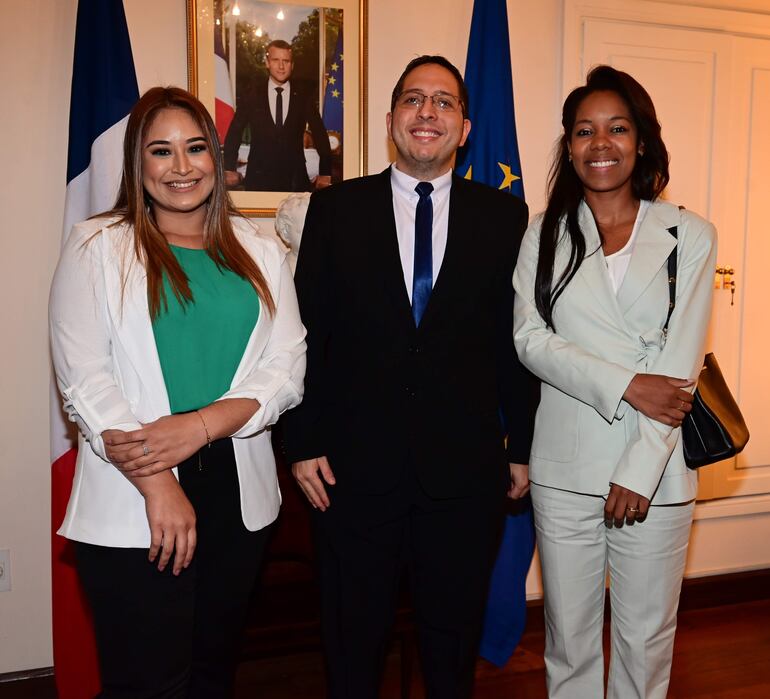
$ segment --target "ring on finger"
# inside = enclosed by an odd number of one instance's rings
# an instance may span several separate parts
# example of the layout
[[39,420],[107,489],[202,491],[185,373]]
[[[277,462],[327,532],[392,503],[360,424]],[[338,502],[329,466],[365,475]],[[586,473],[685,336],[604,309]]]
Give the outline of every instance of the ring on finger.
[[151,450],[150,449],[145,442],[144,444],[143,442],[143,452],[144,456],[148,456]]
[[627,509],[627,511],[634,514],[639,512],[639,509],[637,508],[632,507],[628,506]]
[[680,410],[684,411],[685,407],[685,401],[681,400],[680,401]]

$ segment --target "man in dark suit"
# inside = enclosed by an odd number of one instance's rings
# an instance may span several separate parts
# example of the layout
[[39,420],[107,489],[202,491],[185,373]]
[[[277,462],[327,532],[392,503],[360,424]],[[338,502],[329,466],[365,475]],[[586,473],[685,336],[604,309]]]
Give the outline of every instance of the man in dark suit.
[[[317,189],[331,184],[331,151],[328,135],[318,110],[316,97],[301,86],[290,81],[294,65],[291,46],[283,40],[276,40],[267,45],[266,60],[269,76],[267,81],[259,81],[251,93],[241,99],[225,138],[224,151],[225,177],[228,185],[233,186],[242,182],[246,191],[311,191],[312,187],[307,174],[303,144],[305,131],[309,127],[319,158],[319,174],[313,184]],[[251,143],[244,179],[236,171],[238,154],[243,132],[247,125],[250,129]]]
[[469,134],[467,90],[457,69],[442,56],[423,56],[410,62],[394,89],[386,125],[397,152],[396,162],[382,174],[343,182],[311,197],[295,279],[309,347],[304,403],[286,416],[285,440],[294,475],[313,507],[320,552],[323,630],[330,698],[375,699],[402,570],[408,568],[427,695],[431,699],[469,697],[488,583],[502,525],[505,494],[518,497],[528,489],[527,467],[536,399],[533,381],[517,360],[512,338],[513,304],[512,275],[527,216],[526,205],[514,196],[453,175],[455,152]]

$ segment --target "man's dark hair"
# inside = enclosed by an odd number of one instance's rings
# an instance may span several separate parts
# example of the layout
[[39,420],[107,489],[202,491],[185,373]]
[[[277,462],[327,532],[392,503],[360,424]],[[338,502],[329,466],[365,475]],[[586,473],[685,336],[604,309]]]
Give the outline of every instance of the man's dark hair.
[[430,64],[438,65],[449,71],[457,81],[458,85],[459,96],[461,103],[463,118],[467,117],[469,106],[469,98],[467,89],[462,76],[458,69],[449,60],[442,56],[438,55],[422,55],[410,61],[399,78],[393,90],[391,98],[391,113],[395,108],[397,100],[403,91],[403,86],[407,76],[415,69],[423,65]]
[[277,39],[270,42],[267,46],[265,51],[266,56],[270,48],[275,48],[287,50],[292,51],[292,47],[289,43],[281,39]]

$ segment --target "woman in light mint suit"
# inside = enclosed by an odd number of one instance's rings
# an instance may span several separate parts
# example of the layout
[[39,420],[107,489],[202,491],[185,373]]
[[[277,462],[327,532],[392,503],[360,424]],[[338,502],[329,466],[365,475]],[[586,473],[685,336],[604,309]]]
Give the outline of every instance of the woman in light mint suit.
[[[681,424],[691,406],[694,381],[702,364],[716,251],[716,230],[708,221],[659,198],[668,181],[668,156],[652,101],[642,86],[627,74],[605,65],[591,70],[586,85],[573,90],[564,103],[562,122],[564,130],[552,170],[547,208],[527,229],[515,273],[515,340],[520,359],[543,383],[530,463],[530,479],[544,583],[546,622],[546,665],[549,696],[555,699],[595,699],[604,695],[602,636],[606,572],[610,578],[612,650],[606,696],[615,699],[664,699],[668,686],[678,603],[697,486],[697,474],[686,467],[681,446]],[[667,259],[678,245],[677,298],[668,329],[664,331],[669,303]]]

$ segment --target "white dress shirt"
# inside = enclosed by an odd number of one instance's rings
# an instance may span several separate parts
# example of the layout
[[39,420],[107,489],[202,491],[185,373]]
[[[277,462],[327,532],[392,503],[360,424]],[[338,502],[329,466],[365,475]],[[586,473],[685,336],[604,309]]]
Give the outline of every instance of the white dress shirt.
[[[414,189],[421,181],[410,176],[397,169],[394,162],[391,167],[391,181],[393,205],[399,251],[407,292],[411,303],[414,268],[415,225],[416,207],[420,197]],[[444,174],[429,182],[435,187],[431,195],[433,214],[432,243],[433,275],[433,286],[439,273],[447,244],[449,207],[452,173],[451,169]]]
[[604,255],[613,289],[616,295],[622,284],[627,272],[635,246],[637,234],[646,211],[649,206],[649,202],[641,199],[638,210],[637,215],[631,235],[623,248],[609,255]]
[[282,88],[282,115],[283,123],[285,123],[288,112],[290,99],[290,81],[280,84],[276,83],[271,77],[268,81],[268,95],[269,107],[272,119],[275,124],[276,117],[276,103],[277,95],[276,88]]

